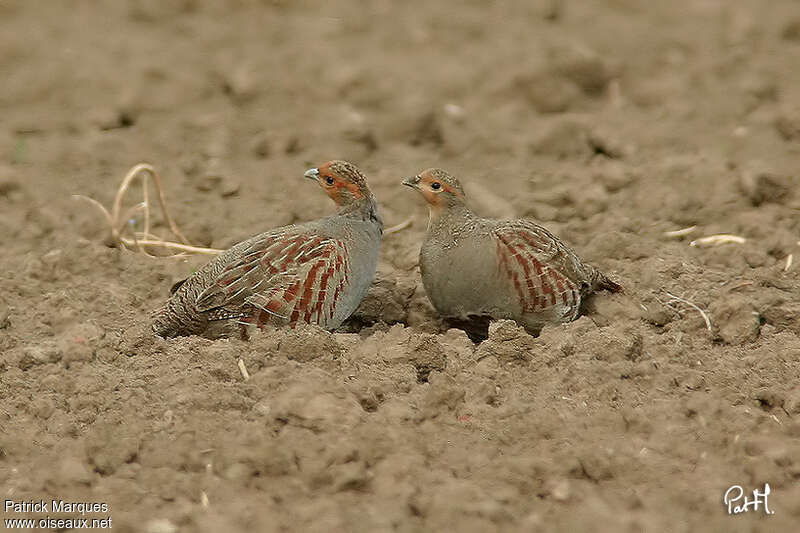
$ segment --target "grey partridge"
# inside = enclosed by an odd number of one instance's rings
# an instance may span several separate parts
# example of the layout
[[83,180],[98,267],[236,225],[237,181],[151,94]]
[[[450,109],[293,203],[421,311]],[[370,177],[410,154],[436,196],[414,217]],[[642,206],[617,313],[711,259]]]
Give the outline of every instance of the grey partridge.
[[438,313],[467,330],[471,337],[486,337],[479,330],[488,326],[488,319],[512,319],[536,335],[545,324],[572,321],[578,317],[584,297],[598,290],[619,291],[623,288],[594,267],[583,262],[572,249],[543,227],[529,220],[502,221],[478,217],[467,206],[464,192],[458,180],[441,169],[428,169],[402,183],[421,192],[429,207],[429,222],[426,237],[420,251],[420,266],[423,284],[428,297]]
[[172,296],[163,307],[154,313],[153,332],[162,337],[202,334],[225,328],[211,327],[236,323],[261,327],[311,323],[330,330],[337,328],[358,306],[374,279],[383,226],[375,200],[361,171],[350,162],[331,161],[305,172],[305,177],[316,181],[339,208],[335,215],[300,224],[285,226],[262,233],[237,244],[221,254],[174,287]]

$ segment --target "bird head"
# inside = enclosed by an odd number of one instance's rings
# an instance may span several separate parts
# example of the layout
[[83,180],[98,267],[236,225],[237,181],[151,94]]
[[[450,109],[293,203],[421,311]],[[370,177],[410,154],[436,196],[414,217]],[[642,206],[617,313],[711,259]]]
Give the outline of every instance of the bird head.
[[427,202],[431,210],[439,210],[452,207],[461,206],[465,204],[465,195],[460,183],[457,179],[441,169],[436,168],[432,168],[423,171],[417,175],[413,177],[405,179],[402,183],[417,190]]
[[345,161],[333,160],[318,167],[307,170],[304,175],[307,178],[316,181],[329,197],[340,207],[347,207],[365,200],[370,200],[372,196],[362,172],[353,164]]

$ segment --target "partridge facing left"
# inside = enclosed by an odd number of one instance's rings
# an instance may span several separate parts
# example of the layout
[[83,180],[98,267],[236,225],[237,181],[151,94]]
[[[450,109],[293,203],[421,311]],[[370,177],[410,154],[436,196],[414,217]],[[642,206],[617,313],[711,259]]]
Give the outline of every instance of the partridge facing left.
[[355,165],[344,161],[331,161],[304,173],[306,178],[316,181],[339,208],[336,214],[306,223],[286,226],[262,233],[233,246],[174,287],[170,300],[154,314],[153,331],[162,338],[206,333],[214,326],[234,322],[262,327],[266,325],[288,325],[292,327],[299,323],[315,324],[327,329],[335,329],[355,311],[374,279],[383,227],[376,203],[363,174]]
[[579,316],[582,300],[591,293],[604,289],[614,292],[623,289],[593,266],[583,262],[572,249],[543,227],[529,220],[500,221],[478,217],[467,207],[465,194],[458,180],[441,169],[428,169],[402,183],[417,190],[429,204],[429,223],[426,237],[420,251],[420,263],[423,285],[432,304],[443,317],[457,322],[475,337],[482,337],[475,331],[474,324],[488,323],[488,319],[513,319],[535,335],[545,324],[572,321]]

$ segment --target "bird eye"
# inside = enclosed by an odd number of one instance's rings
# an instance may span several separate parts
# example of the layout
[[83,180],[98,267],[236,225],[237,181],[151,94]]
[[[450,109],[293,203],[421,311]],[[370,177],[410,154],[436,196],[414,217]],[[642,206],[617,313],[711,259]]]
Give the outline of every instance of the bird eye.
[[441,184],[438,182],[433,182],[431,185],[431,189],[433,190],[437,190],[441,189]]
[[329,185],[333,185],[335,180],[334,179],[333,177],[329,176],[328,175],[325,179],[326,183]]

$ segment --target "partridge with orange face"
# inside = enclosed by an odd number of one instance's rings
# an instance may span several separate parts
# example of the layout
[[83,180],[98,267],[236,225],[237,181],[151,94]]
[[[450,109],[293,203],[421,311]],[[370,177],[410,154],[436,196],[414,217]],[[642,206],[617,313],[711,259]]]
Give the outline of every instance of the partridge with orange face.
[[582,262],[575,252],[546,229],[529,220],[502,221],[482,218],[474,214],[467,206],[464,192],[458,180],[441,169],[428,169],[402,183],[419,191],[429,205],[429,222],[426,237],[420,252],[420,263],[423,285],[432,304],[443,317],[463,323],[474,323],[476,319],[512,319],[536,335],[545,324],[572,321],[579,316],[581,304],[585,297],[598,290],[619,291],[623,288],[592,266]]
[[312,323],[327,329],[336,329],[356,309],[374,279],[383,226],[375,200],[361,171],[349,162],[332,161],[305,172],[305,177],[316,181],[340,209],[334,215],[302,224],[281,227],[253,237],[233,246],[173,288],[171,299],[154,314],[153,329],[158,336],[167,337],[208,333],[212,326],[234,322],[262,327],[268,324],[294,326],[299,323]]

